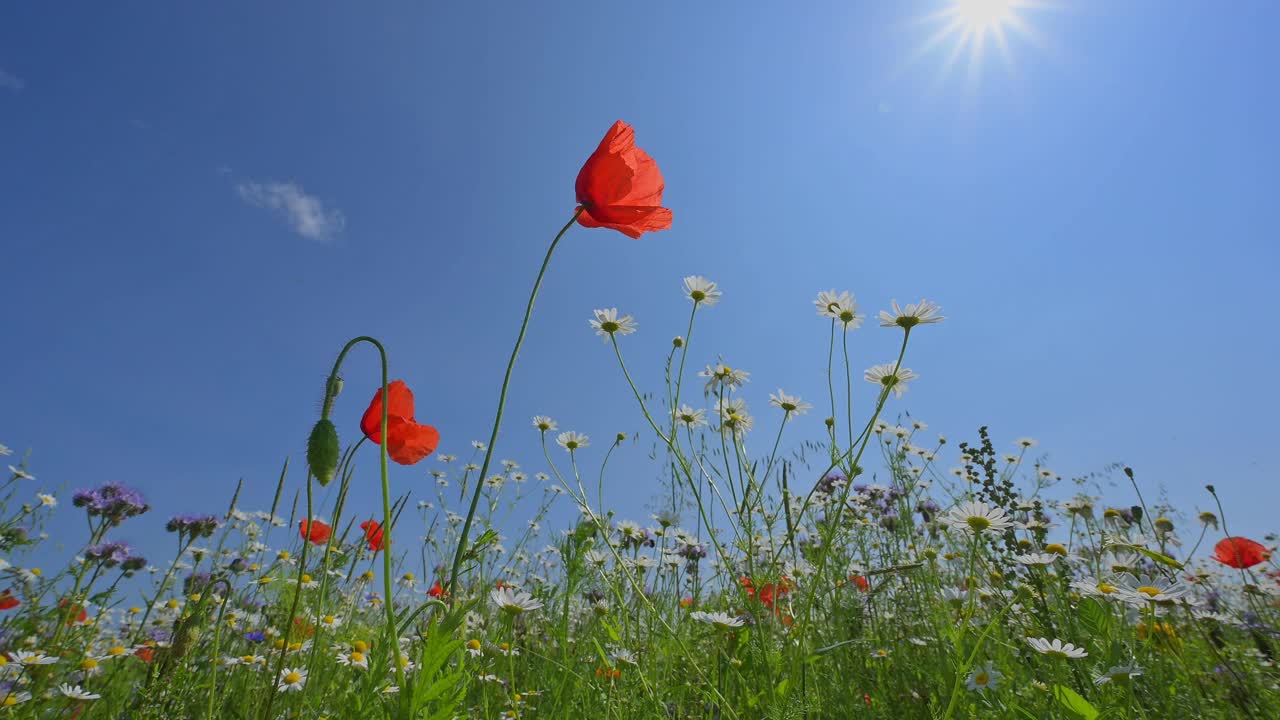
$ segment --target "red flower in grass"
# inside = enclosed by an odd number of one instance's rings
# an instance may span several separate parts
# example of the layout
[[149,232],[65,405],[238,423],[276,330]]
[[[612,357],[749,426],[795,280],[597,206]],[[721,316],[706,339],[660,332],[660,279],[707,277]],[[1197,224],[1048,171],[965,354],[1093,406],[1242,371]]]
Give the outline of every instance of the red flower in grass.
[[133,655],[145,663],[151,663],[154,659],[154,649],[150,647],[139,647],[133,651]]
[[376,553],[384,548],[384,539],[382,526],[374,520],[370,519],[360,524],[360,528],[365,532],[365,538],[370,550]]
[[309,520],[303,520],[299,521],[300,533],[303,539],[316,545],[321,545],[327,543],[331,536],[332,530],[330,526],[322,521],[313,519]]
[[76,623],[84,623],[88,617],[87,611],[81,606],[77,604],[69,604],[66,599],[61,599],[58,604],[58,608],[66,608],[64,615],[68,627]]
[[[402,379],[388,383],[387,392],[389,400],[387,404],[387,451],[392,460],[403,465],[412,465],[429,456],[436,448],[440,440],[439,432],[433,427],[415,422],[413,394]],[[381,424],[383,408],[381,387],[376,392],[360,423],[362,432],[374,443],[381,443]]]
[[427,592],[428,597],[437,598],[447,597],[448,594],[443,587],[440,581],[438,579]]
[[1213,558],[1230,567],[1241,569],[1252,567],[1266,561],[1270,558],[1270,552],[1264,545],[1249,539],[1241,537],[1228,537],[1216,543]]
[[870,583],[867,577],[862,575],[851,575],[850,579],[857,587],[862,592],[868,592],[870,588]]
[[644,151],[636,147],[634,129],[620,119],[609,129],[596,150],[585,162],[575,184],[577,202],[584,208],[577,221],[584,227],[604,227],[614,229],[634,239],[646,232],[668,229],[672,222],[672,211],[661,207],[664,181],[657,163]]
[[22,604],[17,598],[12,595],[11,590],[7,589],[0,593],[0,610],[9,610]]

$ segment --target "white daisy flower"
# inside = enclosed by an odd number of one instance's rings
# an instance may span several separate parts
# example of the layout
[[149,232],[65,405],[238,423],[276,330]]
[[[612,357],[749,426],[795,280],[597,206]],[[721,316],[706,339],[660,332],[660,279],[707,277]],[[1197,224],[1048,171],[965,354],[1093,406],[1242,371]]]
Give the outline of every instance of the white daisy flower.
[[85,701],[98,699],[102,696],[98,694],[87,692],[78,685],[72,685],[64,683],[59,686],[59,692],[64,696],[72,699]]
[[858,313],[859,306],[853,296],[847,290],[838,294],[833,290],[820,292],[814,303],[820,316],[834,319],[841,322],[846,330],[858,328],[864,316]]
[[507,587],[503,587],[493,590],[490,594],[490,600],[503,611],[516,615],[537,610],[544,605],[527,592],[515,590]]
[[561,447],[569,451],[573,451],[587,447],[589,444],[589,436],[572,431],[569,431],[558,434],[557,438],[557,444]]
[[1027,566],[1046,566],[1051,565],[1060,557],[1053,553],[1027,553],[1014,556],[1014,561]]
[[48,656],[40,652],[20,651],[10,652],[10,661],[23,666],[46,665],[54,664],[58,662],[58,658]]
[[710,613],[701,611],[695,611],[690,614],[691,619],[712,625],[718,629],[723,630],[727,630],[741,627],[745,624],[742,618],[734,616],[721,612]]
[[701,409],[694,409],[687,405],[682,405],[675,411],[674,416],[676,420],[691,429],[706,424],[705,415],[705,411]]
[[975,668],[966,681],[966,685],[969,690],[976,691],[980,691],[990,689],[994,690],[997,687],[1002,674],[993,668],[991,664]]
[[688,276],[683,279],[685,294],[696,304],[700,304],[711,307],[717,303],[721,295],[716,283],[701,276]]
[[302,668],[285,668],[281,670],[277,689],[281,692],[292,692],[301,691],[305,685],[307,677],[307,671]]
[[703,390],[709,394],[718,387],[732,389],[743,386],[749,379],[750,373],[746,371],[733,368],[724,364],[719,364],[714,366],[709,365],[699,372],[700,377],[709,378]]
[[907,383],[920,377],[910,369],[900,367],[895,371],[895,363],[886,363],[868,368],[864,374],[864,379],[868,382],[879,385],[893,392],[896,397],[900,397],[908,390]]
[[595,318],[588,321],[590,326],[596,330],[596,334],[602,337],[610,337],[616,335],[627,335],[635,332],[638,326],[631,315],[618,316],[617,308],[594,309]]
[[949,511],[941,520],[956,529],[971,533],[975,535],[987,531],[998,533],[1011,527],[1012,521],[1001,508],[996,508],[982,502],[970,501],[962,504]]
[[349,652],[339,652],[336,657],[337,662],[344,666],[355,667],[361,670],[368,670],[368,659],[366,655],[359,651],[353,650]]
[[1064,643],[1059,639],[1048,640],[1047,638],[1026,638],[1027,642],[1033,649],[1042,654],[1053,657],[1077,659],[1088,657],[1088,652],[1069,643]]
[[550,417],[538,415],[533,417],[532,423],[535,428],[542,432],[552,432],[558,429],[557,423]]
[[1111,667],[1103,674],[1094,679],[1095,685],[1101,686],[1110,683],[1124,683],[1135,677],[1143,674],[1143,669],[1135,665],[1119,665]]
[[879,316],[881,327],[892,327],[897,326],[908,330],[920,324],[930,324],[940,322],[946,318],[939,315],[940,307],[930,301],[923,299],[918,304],[908,304],[905,309],[900,308],[895,298],[891,304],[891,311],[880,311]]
[[781,388],[777,392],[770,395],[770,404],[784,410],[788,415],[801,415],[806,413],[813,406],[797,397],[786,394]]

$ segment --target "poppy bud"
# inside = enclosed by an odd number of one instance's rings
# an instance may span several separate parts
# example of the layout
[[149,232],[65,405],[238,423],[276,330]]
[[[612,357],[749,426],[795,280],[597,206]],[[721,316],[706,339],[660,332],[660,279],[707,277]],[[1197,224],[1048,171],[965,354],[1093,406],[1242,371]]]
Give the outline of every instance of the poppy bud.
[[1140,522],[1143,516],[1143,510],[1141,506],[1131,506],[1130,511],[1135,523]]
[[333,478],[336,471],[340,453],[338,433],[333,423],[327,419],[321,419],[315,425],[308,440],[307,453],[307,459],[311,471],[322,487],[327,485]]

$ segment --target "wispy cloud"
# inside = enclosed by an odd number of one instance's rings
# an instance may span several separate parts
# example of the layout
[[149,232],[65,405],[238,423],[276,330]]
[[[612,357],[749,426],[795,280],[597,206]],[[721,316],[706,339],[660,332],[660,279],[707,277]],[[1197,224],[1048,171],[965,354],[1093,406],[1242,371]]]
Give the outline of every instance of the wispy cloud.
[[319,198],[306,192],[302,187],[292,182],[262,181],[243,181],[236,184],[236,189],[241,198],[249,204],[270,210],[287,221],[297,233],[305,238],[322,242],[331,240],[341,233],[345,226],[345,218],[342,212],[336,209],[327,209]]
[[0,69],[0,89],[5,89],[16,93],[22,91],[25,86],[25,82],[19,77],[1,68]]

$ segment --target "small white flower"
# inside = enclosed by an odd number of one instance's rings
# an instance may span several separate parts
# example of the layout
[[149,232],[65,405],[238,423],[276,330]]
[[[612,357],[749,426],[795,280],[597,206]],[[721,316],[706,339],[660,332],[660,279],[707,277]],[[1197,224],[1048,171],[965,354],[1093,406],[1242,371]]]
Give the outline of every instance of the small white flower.
[[1015,444],[1025,449],[1029,449],[1036,446],[1039,442],[1034,439],[1027,437],[1022,437],[1015,440]]
[[864,374],[864,379],[868,382],[880,385],[887,390],[893,392],[896,397],[900,397],[908,390],[907,383],[920,377],[910,369],[900,367],[895,371],[895,363],[886,363],[868,368]]
[[996,688],[1002,675],[1001,673],[993,668],[991,663],[981,667],[975,668],[968,678],[966,684],[969,690],[978,691]]
[[1042,654],[1053,657],[1077,659],[1088,657],[1088,652],[1069,643],[1064,644],[1060,639],[1049,640],[1045,638],[1026,638],[1027,642],[1033,649]]
[[881,327],[892,327],[897,326],[908,330],[919,324],[930,324],[940,322],[946,318],[939,315],[940,307],[930,301],[922,299],[918,304],[908,304],[905,309],[900,308],[896,300],[891,303],[892,311],[880,311],[879,316]]
[[40,652],[18,651],[13,651],[10,655],[11,661],[23,666],[46,665],[53,664],[58,662],[58,658],[47,656]]
[[982,502],[970,501],[955,507],[942,517],[942,521],[954,528],[976,535],[988,531],[995,533],[1002,532],[1012,526],[1012,521],[1006,514],[1003,509],[994,507]]
[[1014,556],[1013,559],[1019,563],[1028,566],[1046,566],[1051,565],[1060,557],[1052,553],[1027,553]]
[[72,685],[65,683],[58,686],[61,694],[69,698],[82,701],[99,699],[101,696],[98,694],[87,692],[78,685]]
[[521,614],[539,609],[544,605],[527,592],[505,587],[493,590],[490,594],[490,600],[503,611],[513,614]]
[[354,650],[347,652],[341,652],[337,654],[336,659],[339,664],[350,667],[355,667],[362,670],[368,670],[368,658],[364,653]]
[[596,334],[603,337],[610,337],[616,335],[627,335],[635,332],[638,326],[631,315],[618,316],[617,308],[594,309],[595,318],[588,321],[590,325],[596,330]]
[[710,613],[701,611],[695,611],[690,614],[691,619],[712,625],[718,629],[723,630],[727,630],[741,627],[745,624],[742,618],[734,616],[721,612]]
[[847,290],[838,294],[833,290],[820,292],[814,303],[820,316],[834,319],[842,323],[845,330],[854,329],[860,326],[864,316],[858,313],[859,306],[853,296]]
[[783,410],[789,415],[801,415],[807,412],[812,407],[809,403],[802,401],[799,397],[788,395],[781,388],[775,393],[770,395],[770,404]]
[[721,294],[715,283],[701,276],[688,276],[683,279],[685,294],[696,304],[711,306],[716,304]]
[[540,416],[533,416],[532,423],[535,428],[542,432],[552,432],[558,429],[557,423],[550,417],[538,415]]
[[743,385],[749,380],[750,372],[733,368],[724,364],[719,364],[714,366],[707,366],[698,373],[700,377],[709,378],[703,391],[710,393],[718,387],[732,389]]
[[1095,685],[1101,686],[1110,683],[1125,683],[1134,677],[1143,675],[1143,669],[1135,665],[1117,665],[1109,668],[1106,672],[1095,679]]
[[567,431],[557,435],[557,444],[561,447],[571,452],[580,449],[587,447],[589,444],[589,436],[572,431]]
[[24,470],[10,465],[8,467],[15,479],[19,479],[36,480],[35,476],[30,474]]
[[683,424],[690,429],[696,427],[706,424],[705,415],[705,411],[701,409],[694,409],[687,405],[682,405],[675,411],[674,416],[677,421]]
[[37,493],[37,497],[43,506],[48,507],[57,507],[57,500],[52,494]]
[[307,670],[300,668],[283,668],[280,673],[277,691],[284,692],[292,692],[301,691],[305,685],[307,677]]

